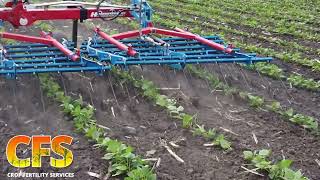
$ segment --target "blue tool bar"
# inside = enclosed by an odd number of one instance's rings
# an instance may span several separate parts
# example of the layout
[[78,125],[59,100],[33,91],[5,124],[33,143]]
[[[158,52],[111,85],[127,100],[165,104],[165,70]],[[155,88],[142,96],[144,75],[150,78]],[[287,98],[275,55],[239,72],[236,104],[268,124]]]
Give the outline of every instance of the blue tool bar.
[[60,53],[56,53],[52,52],[52,53],[31,54],[21,54],[11,55],[7,55],[6,58],[11,59],[26,58],[30,58],[45,57],[50,57],[65,56],[64,53],[58,52]]
[[233,58],[215,59],[217,60],[209,59],[200,59],[184,60],[171,58],[171,60],[158,60],[138,61],[134,61],[118,62],[114,65],[126,65],[124,66],[131,65],[155,65],[159,64],[158,65],[164,64],[162,65],[179,64],[191,64],[210,63],[246,63],[250,64],[254,62],[268,62],[272,60],[272,58],[253,58],[250,60],[247,59],[249,58]]
[[[187,45],[199,44],[199,42],[195,41],[188,41],[182,42],[184,41],[179,41],[177,42],[167,43],[171,45],[170,46]],[[116,46],[112,44],[104,43],[95,43],[90,47],[99,48],[116,48]],[[132,45],[132,47],[138,48],[143,47],[150,47],[155,46],[151,43],[149,42],[145,42],[143,43],[128,43]],[[87,44],[88,43],[83,43],[81,46],[81,48],[86,48]],[[216,40],[213,42],[221,43],[224,41],[222,40]]]
[[[60,51],[60,50],[54,47],[41,47],[39,48],[28,48],[30,49],[22,48],[11,48],[6,50],[7,53],[23,53],[27,52],[30,53],[37,52],[56,51]],[[67,48],[71,49],[74,48],[70,46]]]
[[13,60],[16,64],[31,63],[29,64],[36,63],[51,63],[55,62],[66,61],[70,62],[67,57],[56,57],[58,58],[54,58],[38,59],[32,59],[28,60],[30,59],[17,60]]
[[[215,60],[219,58],[234,58],[234,56],[229,54],[196,54],[191,52],[187,54],[184,55],[187,55],[183,58],[184,57],[180,57],[187,60],[198,59],[211,59]],[[144,56],[140,56],[140,58],[136,58],[130,57],[125,60],[127,61],[139,61],[158,60],[167,60],[165,61],[171,60],[171,59],[176,56],[168,55],[164,55],[159,53],[157,54],[153,54]],[[257,55],[253,53],[251,54],[245,54],[252,57],[254,57]],[[90,57],[93,57],[97,58],[97,55],[93,54],[91,55],[89,54]]]
[[[170,50],[181,50],[178,52],[181,52],[187,54],[192,54],[194,52],[199,52],[201,51],[205,53],[207,51],[210,53],[217,53],[221,51],[213,50],[208,50],[205,47],[201,46],[194,46],[193,50],[192,48],[190,52],[190,49],[186,49],[188,48],[185,46],[183,46],[179,48],[178,47],[169,49]],[[151,55],[154,54],[161,53],[159,54],[164,54],[165,52],[164,53],[163,49],[158,48],[146,49],[148,48],[144,48],[142,49],[138,49],[140,54],[140,56],[145,56],[147,54]],[[119,50],[112,49],[111,51],[110,48],[108,52],[113,53],[118,53],[123,55],[125,56],[127,55],[123,52]],[[81,50],[81,52],[86,54],[87,51],[85,50]],[[104,50],[106,51],[107,49],[98,49],[103,51]],[[240,50],[241,49],[236,49],[235,48],[236,52]]]
[[[222,51],[212,50],[196,50],[198,51],[194,51],[182,52],[187,55],[197,54],[201,55],[202,54],[215,54],[220,52]],[[141,52],[140,57],[149,56],[160,56],[164,54],[164,52],[160,52],[156,50],[153,52],[148,52],[142,53]],[[86,53],[88,51],[86,50],[81,50],[82,53]],[[255,56],[257,54],[251,53],[250,54],[251,56]],[[240,51],[240,49],[233,49],[236,51]],[[124,53],[121,55],[125,55]]]
[[5,75],[9,75],[26,74],[35,74],[39,73],[62,72],[87,72],[89,71],[98,73],[102,71],[103,72],[111,69],[111,66],[103,66],[99,67],[83,67],[57,68],[52,68],[34,69],[22,69],[4,70],[0,70],[0,74]]
[[[110,62],[114,65],[121,65],[125,66],[130,65],[139,65],[162,64],[183,64],[216,63],[249,63],[271,61],[273,58],[262,58],[256,57],[256,54],[245,54],[237,53],[241,50],[237,49],[236,48],[235,53],[227,54],[217,50],[214,50],[211,48],[198,42],[191,40],[186,40],[182,38],[174,38],[178,41],[172,43],[176,45],[176,46],[163,47],[154,45],[155,46],[150,46],[151,42],[145,42],[141,40],[131,41],[132,42],[140,42],[137,44],[132,44],[132,48],[139,53],[139,57],[130,57],[124,52],[120,50],[113,45],[104,40],[100,41],[102,43],[94,43],[90,42],[91,51],[87,53],[87,48],[88,44],[84,43],[82,46],[83,50],[80,51],[84,54],[87,54],[89,57],[98,59],[100,61],[105,61]],[[112,60],[112,57],[110,56],[97,55],[92,48],[107,53],[115,54],[119,55],[123,57],[122,59]],[[98,42],[97,40],[92,42]]]
[[[198,45],[194,46],[184,46],[172,47],[168,48],[169,50],[183,52],[188,52],[198,50],[212,50],[212,48],[206,47],[201,45]],[[150,47],[148,48],[134,48],[135,50],[141,54],[145,52],[157,52],[166,50],[166,48],[162,47]],[[114,48],[113,49],[101,48],[103,49],[97,48],[100,50],[102,50],[111,53],[122,53],[122,51],[118,49]],[[97,46],[90,46],[94,48]]]
[[[29,48],[42,47],[50,47],[52,46],[36,43],[21,43],[23,44],[9,45],[5,45],[4,47],[5,49],[20,48],[26,48],[31,47]],[[72,42],[68,42],[68,44],[66,45],[70,46],[74,46],[74,43]]]
[[[43,63],[27,64],[18,64],[20,65],[15,67],[16,69],[31,68],[36,69],[43,68],[48,67],[46,68],[55,67],[72,66],[82,66],[86,65],[83,63],[67,62],[61,63],[57,63],[58,62],[54,63]],[[0,68],[6,68],[6,67],[2,65],[2,67],[0,64]]]
[[[162,40],[171,45],[167,47],[157,45],[138,39],[134,39],[121,40],[121,42],[131,44],[133,49],[140,53],[138,57],[127,56],[126,52],[120,50],[114,45],[104,40],[91,41],[88,47],[88,42],[84,42],[81,47],[81,60],[76,62],[72,61],[56,48],[40,44],[24,44],[7,46],[7,53],[4,58],[0,60],[0,74],[10,77],[14,77],[19,74],[29,74],[56,72],[83,72],[88,71],[100,73],[109,70],[114,66],[126,67],[132,65],[163,65],[178,66],[182,67],[186,64],[217,63],[244,63],[267,62],[272,60],[272,58],[266,58],[256,57],[255,53],[241,54],[239,49],[235,49],[235,53],[229,54],[213,49],[194,40],[188,40],[181,38],[163,38]],[[209,39],[219,43],[224,43],[218,36],[209,37]],[[68,48],[73,49],[69,42]],[[83,57],[87,57],[94,60],[92,61]]]

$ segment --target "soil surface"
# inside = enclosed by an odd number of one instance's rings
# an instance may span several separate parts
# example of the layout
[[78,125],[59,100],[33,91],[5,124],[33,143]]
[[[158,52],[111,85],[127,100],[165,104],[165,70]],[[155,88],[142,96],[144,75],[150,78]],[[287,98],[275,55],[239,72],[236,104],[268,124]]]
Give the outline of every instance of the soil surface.
[[[96,119],[99,124],[107,127],[106,133],[111,137],[122,141],[134,147],[137,153],[145,158],[152,158],[161,159],[159,166],[155,168],[159,180],[215,180],[268,179],[267,174],[262,177],[245,172],[240,166],[246,166],[242,156],[242,151],[267,148],[273,151],[272,160],[280,160],[285,157],[294,160],[293,166],[296,170],[300,169],[308,177],[315,180],[320,179],[320,168],[315,160],[320,158],[320,139],[301,128],[292,124],[275,114],[252,109],[243,101],[231,96],[225,96],[222,92],[210,90],[206,81],[199,80],[186,71],[175,71],[166,67],[152,66],[142,68],[131,68],[132,73],[153,81],[158,86],[163,89],[172,88],[176,90],[161,90],[162,93],[178,100],[179,104],[185,107],[186,112],[197,115],[197,122],[204,125],[208,128],[214,128],[225,135],[232,142],[233,151],[225,152],[215,147],[206,148],[202,144],[209,143],[199,137],[194,137],[190,131],[182,128],[180,122],[171,119],[166,112],[141,96],[138,90],[126,83],[120,83],[118,79],[111,74],[107,73],[103,76],[81,73],[71,73],[59,75],[53,75],[63,88],[67,94],[76,97],[81,95],[86,102],[92,104],[96,109]],[[95,179],[87,175],[88,171],[100,174],[106,174],[108,167],[108,162],[101,160],[103,153],[97,149],[80,134],[75,133],[72,122],[62,114],[60,107],[44,96],[39,85],[39,79],[35,76],[22,76],[16,81],[1,79],[0,101],[0,147],[4,147],[10,137],[19,134],[33,135],[38,134],[56,135],[61,134],[66,134],[75,138],[72,147],[74,154],[74,161],[70,168],[61,170],[61,172],[75,172],[75,179]],[[269,99],[273,98],[293,107],[299,111],[319,118],[319,94],[313,93],[298,89],[293,89],[288,92],[284,90],[281,82],[259,77],[257,73],[245,72],[245,76],[248,81],[240,80],[244,77],[235,69],[227,71],[227,68],[238,68],[236,67],[224,67],[207,66],[212,72],[219,75],[224,74],[227,82],[237,87],[252,91]],[[6,173],[21,171],[10,167],[5,158],[5,148],[1,148],[1,169],[0,179],[5,179]],[[163,145],[172,141],[179,145],[178,149],[170,146],[175,153],[186,162],[182,164],[172,157]],[[70,37],[70,23],[58,22],[54,24]],[[79,38],[84,39],[94,34],[81,24]],[[116,29],[123,31],[127,29],[114,24],[109,24],[102,27],[109,30]],[[58,171],[46,166],[37,171],[54,172]],[[32,169],[21,170],[31,172],[38,170]],[[257,138],[257,142],[253,139],[254,134]],[[289,98],[293,102],[287,102]],[[260,87],[263,84],[266,88]]]
[[[51,172],[74,173],[75,177],[70,179],[95,179],[87,175],[87,171],[98,173],[98,174],[106,172],[108,168],[108,163],[101,159],[103,153],[93,147],[91,143],[81,135],[74,131],[72,122],[68,121],[68,118],[64,116],[58,105],[53,103],[48,98],[44,97],[39,85],[39,79],[35,76],[23,76],[16,80],[11,80],[1,79],[1,90],[0,95],[1,99],[0,106],[0,150],[1,154],[0,169],[0,179],[7,179],[7,173],[26,172]],[[48,162],[48,157],[43,157],[43,167],[38,169],[33,168],[21,169],[14,168],[7,162],[5,154],[7,141],[15,135],[26,135],[30,136],[35,135],[50,135],[53,137],[59,135],[68,135],[73,137],[73,143],[70,149],[72,150],[74,157],[73,163],[70,167],[60,170],[49,167]],[[31,146],[24,146],[18,153],[20,158],[26,158],[31,156]],[[62,178],[51,178],[54,179],[64,179]]]

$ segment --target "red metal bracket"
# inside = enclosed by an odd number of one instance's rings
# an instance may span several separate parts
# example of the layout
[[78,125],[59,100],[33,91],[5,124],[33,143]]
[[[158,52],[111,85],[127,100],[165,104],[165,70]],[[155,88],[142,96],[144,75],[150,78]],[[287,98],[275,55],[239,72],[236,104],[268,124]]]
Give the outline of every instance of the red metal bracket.
[[151,27],[150,27],[139,30],[132,31],[116,34],[110,37],[116,40],[120,40],[123,39],[136,37],[142,35],[147,35],[152,33],[164,35],[169,36],[195,40],[212,48],[218,50],[222,51],[226,53],[231,54],[233,51],[233,49],[214,42],[204,38],[198,35],[183,30],[175,27],[175,31],[168,30]]
[[71,59],[71,60],[76,61],[81,58],[78,55],[67,48],[58,41],[52,37],[50,33],[47,33],[43,31],[41,31],[40,34],[43,38],[48,39],[50,42],[51,40],[51,45],[57,48]]
[[123,51],[126,51],[129,56],[134,56],[134,57],[138,55],[138,54],[132,47],[128,46],[127,46],[114,38],[103,32],[98,28],[95,28],[94,31],[101,37],[106,40],[110,43],[115,45],[119,49]]
[[229,54],[233,52],[233,49],[230,48],[214,42],[204,38],[198,35],[196,35],[186,31],[179,28],[175,28],[175,31],[182,32],[187,34],[194,35],[194,39],[200,42],[213,48],[217,50],[220,50],[225,52]]
[[12,33],[2,32],[1,34],[0,32],[0,37],[3,38],[15,40],[20,41],[35,43],[39,43],[56,47],[57,48],[71,59],[71,60],[76,61],[81,58],[80,57],[80,56],[71,51],[55,39],[50,36],[50,34],[43,32],[41,32],[41,37],[28,36],[24,35],[16,34]]
[[39,43],[47,45],[51,45],[51,41],[47,39],[38,37],[29,36],[17,34],[12,33],[2,32],[1,34],[0,32],[0,37],[2,38],[15,40],[20,41],[22,41],[34,43]]

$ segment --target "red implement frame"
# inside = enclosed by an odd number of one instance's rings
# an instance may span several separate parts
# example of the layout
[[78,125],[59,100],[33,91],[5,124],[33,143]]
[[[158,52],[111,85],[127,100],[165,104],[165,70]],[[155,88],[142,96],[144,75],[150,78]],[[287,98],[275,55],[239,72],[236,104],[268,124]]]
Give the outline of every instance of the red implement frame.
[[29,42],[34,43],[39,43],[56,47],[57,48],[72,60],[76,62],[79,58],[80,60],[80,56],[71,51],[55,39],[50,36],[51,35],[44,32],[41,32],[41,36],[43,37],[37,37],[22,35],[10,33],[2,32],[0,35],[1,38],[11,39],[13,40]]
[[70,8],[48,9],[26,9],[20,0],[17,4],[11,7],[4,8],[0,8],[0,19],[10,22],[13,26],[17,27],[22,26],[27,26],[32,24],[38,20],[64,20],[69,19],[71,20],[78,19],[82,20],[100,18],[100,16],[108,16],[112,17],[116,16],[121,17],[127,17],[132,18],[131,10],[127,8],[103,7],[99,8],[99,15],[97,9],[98,8],[88,8],[84,9],[78,8]]
[[204,38],[198,35],[182,30],[178,28],[175,28],[175,31],[168,30],[151,27],[147,27],[149,28],[144,28],[140,30],[131,31],[117,34],[110,36],[96,29],[95,30],[101,37],[107,40],[111,43],[117,46],[120,50],[125,51],[129,54],[129,55],[134,56],[136,52],[132,49],[129,48],[118,40],[129,38],[137,37],[141,35],[147,35],[152,33],[157,34],[175,37],[185,38],[186,39],[195,40],[214,49],[222,51],[226,53],[230,54],[234,52],[232,48],[219,44]]
[[139,54],[134,50],[131,48],[133,47],[127,46],[119,41],[115,39],[107,34],[103,32],[98,28],[95,28],[94,31],[101,37],[106,40],[110,43],[115,45],[119,49],[123,51],[126,51],[129,56],[136,56]]

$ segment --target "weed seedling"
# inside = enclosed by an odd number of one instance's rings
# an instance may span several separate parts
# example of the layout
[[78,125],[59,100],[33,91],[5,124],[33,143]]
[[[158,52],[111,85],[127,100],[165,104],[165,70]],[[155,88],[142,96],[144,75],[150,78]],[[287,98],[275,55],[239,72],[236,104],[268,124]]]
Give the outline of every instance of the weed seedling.
[[244,159],[247,161],[251,163],[251,165],[257,168],[257,170],[261,170],[267,172],[269,176],[270,179],[275,180],[304,180],[308,180],[308,178],[303,176],[301,172],[302,171],[295,171],[291,169],[290,169],[292,162],[291,160],[285,159],[282,160],[274,164],[270,161],[268,159],[271,154],[270,150],[263,149],[265,150],[255,151],[243,151]]

